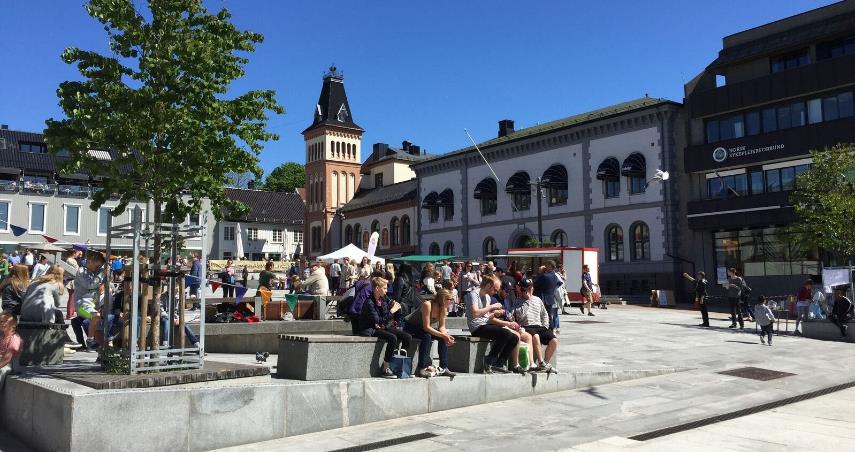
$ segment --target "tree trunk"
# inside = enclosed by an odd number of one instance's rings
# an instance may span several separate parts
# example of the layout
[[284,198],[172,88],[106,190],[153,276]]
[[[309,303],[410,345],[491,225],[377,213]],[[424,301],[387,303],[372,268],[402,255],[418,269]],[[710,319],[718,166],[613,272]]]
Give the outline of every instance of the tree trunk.
[[154,216],[153,214],[154,229],[155,233],[153,239],[153,247],[151,259],[151,263],[155,277],[159,272],[160,268],[161,252],[162,238],[159,233],[159,225],[162,220],[162,200],[157,196],[153,201]]

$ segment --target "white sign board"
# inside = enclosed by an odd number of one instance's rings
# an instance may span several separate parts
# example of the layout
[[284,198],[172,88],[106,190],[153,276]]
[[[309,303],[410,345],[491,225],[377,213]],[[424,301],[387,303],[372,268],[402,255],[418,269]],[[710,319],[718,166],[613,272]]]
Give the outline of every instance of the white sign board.
[[717,284],[722,285],[727,283],[728,281],[727,275],[727,271],[726,267],[720,266],[721,267],[717,267]]

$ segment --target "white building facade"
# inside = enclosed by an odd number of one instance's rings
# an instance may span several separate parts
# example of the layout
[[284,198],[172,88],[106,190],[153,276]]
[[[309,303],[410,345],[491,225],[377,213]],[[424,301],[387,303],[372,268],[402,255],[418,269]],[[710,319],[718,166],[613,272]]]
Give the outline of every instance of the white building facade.
[[[680,168],[680,137],[675,126],[682,106],[673,102],[647,97],[519,131],[513,131],[513,121],[500,121],[499,137],[478,145],[496,173],[498,182],[474,147],[460,150],[412,166],[418,175],[420,207],[417,213],[420,251],[424,253],[480,257],[534,244],[595,247],[600,250],[600,283],[604,293],[641,294],[654,288],[665,289],[674,288],[676,276],[684,270],[681,264],[679,233],[684,224],[676,177],[666,183],[647,184],[658,168],[675,174]],[[541,209],[542,241],[538,236],[536,187],[538,180],[543,188]]]

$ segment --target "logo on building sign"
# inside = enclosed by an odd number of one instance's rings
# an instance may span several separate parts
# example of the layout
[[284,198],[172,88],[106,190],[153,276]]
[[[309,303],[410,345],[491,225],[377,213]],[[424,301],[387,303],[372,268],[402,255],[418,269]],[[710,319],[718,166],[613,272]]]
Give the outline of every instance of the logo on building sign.
[[719,163],[723,162],[727,157],[728,153],[726,149],[722,147],[717,147],[713,152],[713,160]]
[[782,150],[785,148],[785,144],[775,144],[773,145],[750,148],[744,145],[731,147],[729,148],[719,147],[713,150],[712,157],[715,162],[720,163],[728,159],[733,159],[750,156],[763,153]]

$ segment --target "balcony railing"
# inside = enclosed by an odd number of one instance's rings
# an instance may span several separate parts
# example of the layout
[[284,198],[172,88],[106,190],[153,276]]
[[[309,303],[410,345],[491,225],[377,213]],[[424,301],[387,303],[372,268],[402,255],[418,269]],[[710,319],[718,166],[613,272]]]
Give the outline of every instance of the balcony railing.
[[16,181],[1,180],[0,183],[0,192],[17,192],[19,188],[19,183]]
[[89,186],[73,185],[66,185],[58,185],[57,190],[59,195],[65,196],[76,197],[88,197],[90,193]]
[[28,181],[24,181],[22,187],[21,191],[24,193],[33,193],[37,194],[50,195],[56,193],[56,185],[54,184]]

